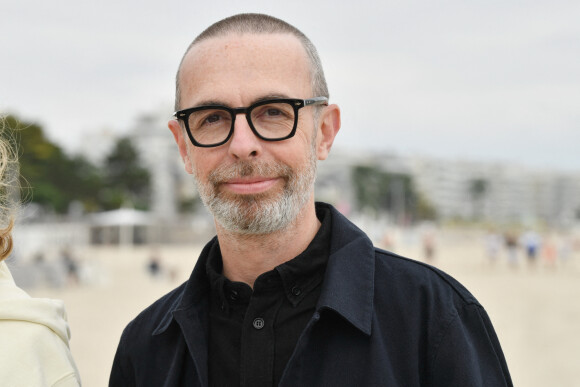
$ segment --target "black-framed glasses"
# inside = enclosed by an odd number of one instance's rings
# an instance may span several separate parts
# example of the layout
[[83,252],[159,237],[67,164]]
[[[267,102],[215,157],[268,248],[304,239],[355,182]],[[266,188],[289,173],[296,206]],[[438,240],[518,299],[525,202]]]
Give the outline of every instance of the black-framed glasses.
[[267,141],[280,141],[293,137],[296,131],[298,120],[298,112],[302,107],[328,104],[328,97],[316,97],[309,99],[272,99],[260,101],[247,107],[232,108],[220,105],[199,106],[178,111],[174,113],[176,118],[184,122],[187,133],[192,143],[199,147],[214,147],[222,145],[229,141],[234,131],[235,118],[239,114],[244,114],[251,129],[258,138]]

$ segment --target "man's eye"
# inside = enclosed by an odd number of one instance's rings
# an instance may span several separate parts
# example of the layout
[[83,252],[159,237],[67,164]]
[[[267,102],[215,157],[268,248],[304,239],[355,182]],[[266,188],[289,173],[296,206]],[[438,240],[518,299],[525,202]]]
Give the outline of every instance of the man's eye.
[[267,115],[270,116],[278,116],[282,115],[282,113],[279,109],[273,108],[269,108],[266,112]]
[[218,122],[222,117],[218,114],[213,114],[209,116],[208,116],[205,121],[210,124]]

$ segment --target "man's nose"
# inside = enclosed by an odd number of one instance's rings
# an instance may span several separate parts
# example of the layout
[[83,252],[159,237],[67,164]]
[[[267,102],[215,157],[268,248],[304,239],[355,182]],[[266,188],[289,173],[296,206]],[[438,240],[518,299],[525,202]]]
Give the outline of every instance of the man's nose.
[[234,132],[228,144],[230,155],[238,159],[245,159],[255,157],[261,153],[262,147],[262,141],[254,133],[251,128],[245,115],[243,114],[237,114],[234,125]]

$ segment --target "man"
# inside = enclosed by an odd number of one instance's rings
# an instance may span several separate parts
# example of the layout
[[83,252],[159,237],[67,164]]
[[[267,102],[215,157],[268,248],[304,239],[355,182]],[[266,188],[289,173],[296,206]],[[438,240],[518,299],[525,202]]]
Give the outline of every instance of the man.
[[374,248],[368,237],[329,205],[314,202],[315,163],[326,158],[341,124],[338,106],[328,103],[328,92],[316,50],[303,34],[283,21],[264,15],[242,14],[221,21],[208,28],[191,44],[182,60],[177,77],[176,118],[169,123],[187,170],[196,180],[202,200],[214,216],[217,235],[203,250],[189,280],[142,312],[125,330],[117,351],[110,380],[110,386],[376,386],[511,386],[509,373],[495,332],[483,308],[458,282],[434,268]]

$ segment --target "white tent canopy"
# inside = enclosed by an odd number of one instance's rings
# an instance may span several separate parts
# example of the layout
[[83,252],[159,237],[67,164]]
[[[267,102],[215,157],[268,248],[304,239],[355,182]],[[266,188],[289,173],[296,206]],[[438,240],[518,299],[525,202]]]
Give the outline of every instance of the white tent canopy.
[[122,209],[108,211],[94,214],[91,216],[92,224],[99,226],[113,226],[144,225],[148,225],[152,224],[151,215],[149,212],[126,208],[120,208]]
[[133,245],[134,227],[137,226],[147,226],[153,224],[152,217],[149,212],[137,210],[129,208],[122,208],[120,209],[98,213],[91,216],[91,222],[93,226],[102,227],[119,227],[119,245],[124,246],[128,246]]

